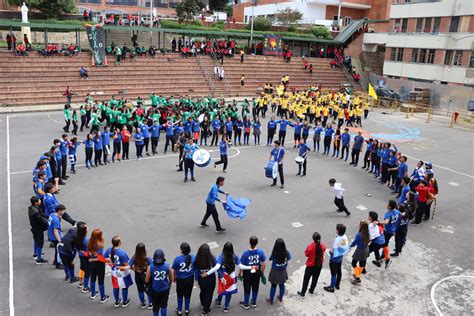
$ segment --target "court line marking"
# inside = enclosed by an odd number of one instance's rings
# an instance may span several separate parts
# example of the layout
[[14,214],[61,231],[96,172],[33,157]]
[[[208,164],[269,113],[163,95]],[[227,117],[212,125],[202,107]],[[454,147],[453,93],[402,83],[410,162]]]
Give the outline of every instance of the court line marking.
[[12,227],[11,204],[11,188],[10,155],[10,116],[7,115],[6,120],[6,124],[7,134],[6,132],[7,140],[7,211],[8,233],[9,257],[9,312],[10,316],[14,316],[15,314],[14,300],[13,271],[13,257],[12,234]]
[[432,287],[430,293],[430,297],[433,305],[437,313],[441,316],[443,316],[444,315],[440,309],[436,301],[435,296],[435,291],[438,285],[450,279],[463,278],[474,278],[474,276],[467,275],[463,276],[464,275],[459,275],[457,276],[449,276],[437,281]]
[[[135,159],[135,158],[127,160],[122,160],[118,163],[125,162],[129,162],[145,160],[172,157],[177,157],[180,155],[178,154],[171,154],[169,155],[162,155],[158,156],[144,157],[139,160]],[[240,155],[240,151],[239,148],[235,147],[231,147],[230,149],[235,149],[236,153],[228,157],[230,160],[230,158],[234,158]],[[13,175],[24,174],[34,172],[31,170],[26,170],[24,171],[11,172],[10,174]],[[76,164],[76,167],[85,167],[85,164]],[[214,152],[218,150],[216,150],[209,150],[209,152]],[[219,160],[219,158],[212,158],[212,160]]]
[[61,125],[66,123],[64,121],[64,123],[54,119],[51,117],[50,112],[48,112],[47,115],[50,120],[55,123],[59,124]]

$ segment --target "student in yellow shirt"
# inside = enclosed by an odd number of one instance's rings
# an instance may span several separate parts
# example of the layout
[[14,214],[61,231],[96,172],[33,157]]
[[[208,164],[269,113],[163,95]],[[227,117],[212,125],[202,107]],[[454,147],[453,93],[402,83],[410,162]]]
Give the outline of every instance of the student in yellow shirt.
[[362,127],[362,122],[361,124],[362,118],[363,110],[361,105],[358,105],[355,110],[356,116],[356,124],[360,127]]
[[342,107],[340,108],[339,108],[337,116],[338,118],[338,123],[337,127],[339,130],[342,126],[344,122],[344,108]]
[[370,107],[368,101],[365,101],[364,108],[364,119],[367,119],[369,113]]

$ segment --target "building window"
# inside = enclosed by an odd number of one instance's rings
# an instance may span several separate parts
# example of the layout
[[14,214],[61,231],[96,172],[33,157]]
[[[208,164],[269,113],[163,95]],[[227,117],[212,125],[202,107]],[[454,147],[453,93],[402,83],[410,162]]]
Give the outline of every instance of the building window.
[[427,50],[425,49],[420,49],[420,54],[419,63],[424,63],[426,62],[426,58]]
[[412,51],[411,62],[412,62],[416,63],[418,60],[418,49],[412,49]]
[[426,33],[430,33],[431,31],[432,18],[426,18],[425,21],[424,28],[424,32]]
[[474,68],[474,51],[472,51],[471,54],[469,65],[470,68]]
[[344,26],[346,26],[350,24],[352,20],[352,18],[350,17],[344,17],[343,24],[344,22]]
[[423,18],[417,18],[416,23],[416,32],[419,33],[423,31]]
[[404,19],[402,19],[401,31],[402,33],[406,33],[407,29],[408,19],[406,18]]
[[396,59],[396,48],[391,48],[390,56],[390,60],[393,61],[397,60]]
[[461,50],[456,50],[455,53],[453,63],[454,66],[461,66],[462,64],[462,59],[463,51]]
[[441,19],[440,17],[438,17],[434,18],[434,19],[432,32],[434,33],[438,33],[440,29],[440,25]]
[[399,33],[401,30],[401,19],[395,19],[394,27],[394,31],[395,33]]
[[405,48],[399,48],[398,51],[397,57],[397,61],[403,61],[404,49]]
[[449,32],[457,32],[458,30],[460,18],[459,16],[453,16],[451,19],[450,27],[449,28]]
[[453,51],[451,50],[447,50],[445,54],[444,64],[450,66],[452,63],[453,55]]
[[432,64],[434,63],[435,54],[435,50],[434,49],[430,49],[428,53],[427,63]]

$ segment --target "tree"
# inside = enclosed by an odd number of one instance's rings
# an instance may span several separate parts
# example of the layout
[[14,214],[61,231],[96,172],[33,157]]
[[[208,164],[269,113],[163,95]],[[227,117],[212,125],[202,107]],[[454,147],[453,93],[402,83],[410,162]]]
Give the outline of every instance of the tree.
[[329,31],[327,27],[323,26],[317,26],[312,29],[312,32],[315,37],[323,39],[328,39],[328,40],[332,39],[331,33]]
[[213,11],[217,11],[221,12],[224,11],[225,8],[229,2],[225,0],[209,0],[209,9]]
[[[262,17],[254,17],[254,21],[253,28],[255,31],[268,31],[271,29],[272,23],[268,18]],[[250,20],[247,26],[248,29],[251,29],[251,22]]]
[[[46,19],[59,18],[62,14],[71,13],[76,13],[76,0],[50,0],[46,1],[42,0],[30,0],[26,2],[29,9],[38,10]],[[16,6],[21,6],[24,1],[22,0],[9,0],[9,4]]]
[[177,15],[180,22],[184,20],[190,21],[194,19],[200,9],[200,8],[196,0],[184,0],[177,5],[176,10]]
[[296,23],[300,20],[301,20],[303,15],[300,11],[291,9],[290,7],[285,8],[287,9],[277,11],[275,15],[277,21],[284,25],[288,25]]
[[227,5],[226,6],[224,9],[224,11],[227,15],[227,17],[232,17],[233,15],[233,6]]

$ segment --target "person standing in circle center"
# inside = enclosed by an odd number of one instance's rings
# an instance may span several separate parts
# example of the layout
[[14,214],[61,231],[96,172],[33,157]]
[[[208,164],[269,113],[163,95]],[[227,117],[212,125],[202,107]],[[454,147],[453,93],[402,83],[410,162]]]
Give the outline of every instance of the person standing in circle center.
[[147,284],[151,284],[152,295],[153,301],[153,316],[159,316],[161,311],[161,316],[167,316],[167,310],[170,287],[172,283],[172,275],[171,270],[169,265],[166,261],[164,253],[162,249],[158,249],[154,251],[153,262],[147,269],[146,277],[145,281]]
[[206,201],[207,206],[205,215],[200,225],[201,228],[210,227],[206,223],[207,219],[212,215],[214,222],[216,226],[216,233],[220,233],[225,231],[225,229],[221,227],[220,220],[219,222],[218,214],[217,210],[215,206],[215,202],[217,201],[225,205],[226,201],[218,199],[218,193],[229,195],[220,189],[224,184],[225,178],[223,177],[218,177],[215,184],[211,188],[210,192],[208,194]]
[[[271,152],[269,159],[274,161],[279,164],[278,165],[278,172],[280,179],[281,186],[280,186],[283,190],[284,186],[283,164],[285,152],[284,148],[281,145],[280,141],[276,140],[275,142],[274,140],[274,147]],[[277,178],[274,178],[271,186],[275,186],[277,182]]]
[[194,152],[199,149],[199,145],[195,144],[192,138],[190,138],[189,140],[188,138],[188,142],[184,147],[184,151],[185,155],[184,160],[184,171],[185,175],[184,182],[188,182],[188,170],[190,171],[191,177],[191,181],[195,182],[196,181],[194,177],[194,165],[193,156]]

